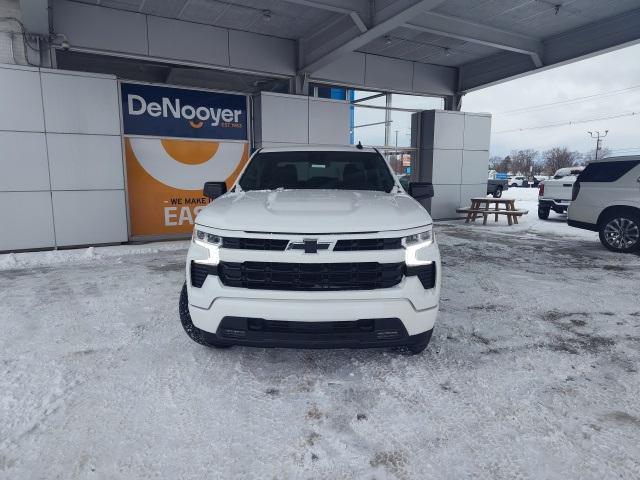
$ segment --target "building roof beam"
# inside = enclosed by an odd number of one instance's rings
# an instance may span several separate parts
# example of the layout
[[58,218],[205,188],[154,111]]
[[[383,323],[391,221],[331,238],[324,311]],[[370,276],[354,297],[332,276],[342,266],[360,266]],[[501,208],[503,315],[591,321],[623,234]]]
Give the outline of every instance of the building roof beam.
[[301,48],[299,61],[300,65],[300,73],[310,74],[331,63],[341,57],[365,45],[375,39],[402,25],[417,16],[441,4],[445,0],[396,0],[383,9],[372,13],[373,22],[369,29],[364,31],[351,23],[335,23],[321,35],[314,36],[311,40],[301,40]]
[[431,12],[427,12],[403,26],[415,30],[474,43],[508,51],[529,55],[537,68],[543,67],[543,44],[538,39],[464,20]]

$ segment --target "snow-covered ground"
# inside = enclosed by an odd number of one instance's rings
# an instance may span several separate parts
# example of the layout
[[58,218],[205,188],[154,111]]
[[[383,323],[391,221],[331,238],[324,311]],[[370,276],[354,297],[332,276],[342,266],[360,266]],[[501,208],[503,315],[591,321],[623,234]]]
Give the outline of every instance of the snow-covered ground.
[[640,255],[615,255],[601,247],[594,233],[568,228],[559,215],[546,222],[536,219],[535,189],[507,191],[528,214],[519,226],[507,227],[504,219],[486,226],[444,221],[435,228],[444,261],[441,312],[430,348],[421,356],[409,356],[397,351],[332,351],[234,348],[226,350],[207,349],[191,342],[181,329],[177,313],[186,243],[178,242],[0,256],[0,479],[270,478],[603,479],[640,477]]

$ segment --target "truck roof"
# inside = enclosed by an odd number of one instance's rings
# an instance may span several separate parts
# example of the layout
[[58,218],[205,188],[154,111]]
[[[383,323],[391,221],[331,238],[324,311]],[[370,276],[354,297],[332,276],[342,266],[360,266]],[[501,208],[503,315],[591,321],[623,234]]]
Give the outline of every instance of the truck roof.
[[614,161],[629,161],[640,160],[640,155],[634,155],[630,156],[620,156],[610,157],[598,158],[600,159],[590,161],[589,163],[611,162]]
[[295,145],[297,146],[275,147],[269,147],[261,149],[260,151],[265,153],[274,152],[308,151],[330,151],[353,152],[364,152],[375,153],[376,149],[369,147],[363,147],[360,149],[353,145],[346,146],[344,145]]

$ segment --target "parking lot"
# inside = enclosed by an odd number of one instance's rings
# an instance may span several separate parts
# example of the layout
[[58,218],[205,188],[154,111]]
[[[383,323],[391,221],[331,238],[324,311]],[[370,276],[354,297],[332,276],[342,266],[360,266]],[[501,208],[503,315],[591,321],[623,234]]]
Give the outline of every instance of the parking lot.
[[0,478],[400,478],[638,478],[640,474],[640,301],[640,256],[606,252],[593,233],[568,228],[559,215],[544,223],[535,217],[535,190],[508,190],[529,213],[518,227],[503,224],[469,225],[456,221],[437,223],[436,232],[444,263],[441,310],[431,346],[419,357],[393,350],[363,350],[207,349],[192,342],[183,332],[176,312],[187,242],[177,242],[0,256],[0,464]]

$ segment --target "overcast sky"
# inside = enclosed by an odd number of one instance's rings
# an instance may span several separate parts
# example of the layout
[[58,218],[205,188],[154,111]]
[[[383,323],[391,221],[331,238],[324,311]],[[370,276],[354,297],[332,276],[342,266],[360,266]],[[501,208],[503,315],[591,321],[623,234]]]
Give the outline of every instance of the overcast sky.
[[[584,152],[594,148],[595,142],[586,131],[610,130],[603,142],[615,154],[625,155],[640,154],[640,44],[622,49],[490,87],[468,94],[462,99],[463,110],[467,111],[492,113],[491,155],[505,156],[513,149],[532,148],[541,151],[557,146],[565,146],[572,150]],[[536,129],[528,128],[552,124],[565,123],[626,114],[632,112],[636,115],[584,123]],[[557,102],[561,103],[546,107],[536,106]],[[574,101],[569,100],[587,96],[593,97]]]

